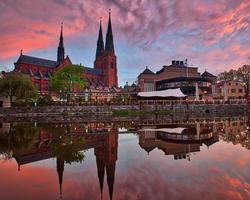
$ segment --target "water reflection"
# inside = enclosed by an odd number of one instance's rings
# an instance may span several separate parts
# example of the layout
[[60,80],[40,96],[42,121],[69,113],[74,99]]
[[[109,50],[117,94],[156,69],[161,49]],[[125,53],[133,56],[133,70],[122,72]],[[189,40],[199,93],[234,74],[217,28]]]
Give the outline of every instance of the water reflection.
[[191,152],[199,152],[201,147],[203,143],[208,147],[213,144],[219,141],[218,132],[217,134],[216,128],[217,128],[216,124],[211,125],[209,124],[204,124],[198,123],[195,125],[175,125],[173,124],[166,126],[163,128],[152,127],[139,130],[139,145],[148,153],[154,149],[157,148],[163,151],[167,155],[173,155],[175,160],[180,159],[186,159],[191,160]]
[[23,165],[39,161],[54,157],[56,157],[57,168],[60,190],[60,195],[62,198],[62,186],[64,167],[65,163],[71,164],[72,162],[81,163],[84,159],[84,150],[94,148],[96,158],[96,162],[101,194],[103,190],[103,184],[105,172],[106,172],[108,187],[109,189],[110,199],[112,199],[114,179],[115,177],[115,169],[117,158],[118,136],[118,129],[111,126],[113,125],[95,124],[40,124],[35,126],[31,124],[22,124],[19,123],[15,124],[4,124],[0,136],[0,153],[5,156],[5,159],[15,158],[18,165],[18,169],[20,172],[20,167]]
[[[232,118],[203,120],[179,121],[168,123],[162,119],[152,121],[148,120],[115,122],[105,123],[101,122],[91,123],[68,123],[46,124],[34,123],[30,124],[26,123],[5,123],[1,125],[0,132],[0,153],[6,160],[14,158],[21,174],[22,165],[26,165],[51,158],[56,158],[56,168],[58,177],[59,195],[63,199],[63,176],[65,169],[65,164],[84,163],[85,153],[88,149],[94,149],[95,162],[95,166],[99,182],[100,197],[102,200],[106,173],[106,181],[108,189],[109,199],[113,199],[113,193],[118,155],[118,136],[132,133],[137,136],[137,142],[142,150],[145,150],[148,156],[155,150],[163,152],[165,156],[171,156],[173,161],[184,160],[193,161],[192,154],[202,151],[201,147],[205,145],[208,148],[221,140],[231,143],[235,145],[239,144],[246,149],[250,150],[250,142],[249,119],[244,117],[239,118]],[[94,194],[88,194],[89,199],[94,199]]]

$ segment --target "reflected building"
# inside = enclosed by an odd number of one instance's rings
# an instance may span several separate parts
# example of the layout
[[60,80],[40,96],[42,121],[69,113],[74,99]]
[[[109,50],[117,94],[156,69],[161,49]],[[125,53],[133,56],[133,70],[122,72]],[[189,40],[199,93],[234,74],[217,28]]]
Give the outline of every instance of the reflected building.
[[9,133],[10,131],[10,123],[0,123],[0,134],[3,133]]
[[222,139],[227,142],[231,142],[235,145],[240,144],[244,147],[250,150],[250,132],[249,121],[248,123],[245,121],[231,120],[227,119],[222,125],[219,131]]
[[[89,123],[82,124],[55,124],[48,127],[45,125],[38,126],[36,132],[33,137],[26,142],[25,138],[16,138],[15,140],[24,142],[25,144],[21,149],[15,148],[12,149],[13,155],[18,165],[19,170],[22,165],[31,163],[51,158],[56,158],[56,168],[58,176],[58,185],[61,199],[63,195],[63,175],[66,168],[64,164],[74,162],[82,162],[79,158],[74,155],[89,149],[94,149],[94,153],[96,161],[97,176],[100,189],[100,195],[102,199],[105,179],[105,174],[107,183],[109,196],[112,200],[115,180],[116,162],[118,159],[118,127],[121,127],[121,124],[115,123]],[[226,141],[232,141],[234,145],[239,143],[249,149],[250,143],[249,124],[246,120],[230,119],[222,121],[192,121],[192,123],[186,123],[164,124],[158,122],[142,123],[129,123],[130,130],[138,135],[140,147],[145,150],[148,154],[156,148],[164,152],[165,155],[173,155],[174,160],[185,159],[190,160],[193,152],[201,152],[201,146],[205,145],[209,147],[219,141],[219,137]],[[12,133],[13,137],[19,136]],[[7,130],[14,130],[13,127]],[[129,125],[125,123],[122,125]]]
[[219,137],[213,130],[213,125],[210,125],[197,123],[196,126],[192,125],[174,125],[164,126],[164,128],[150,127],[145,127],[140,130],[139,137],[139,145],[149,154],[153,149],[157,148],[163,151],[167,155],[173,155],[175,160],[178,159],[186,159],[190,160],[191,152],[200,152],[200,148],[204,143],[208,147],[213,144],[219,141]]
[[42,128],[39,128],[37,131],[36,135],[29,145],[29,146],[21,151],[16,150],[13,152],[13,156],[16,160],[18,164],[18,170],[20,170],[21,165],[23,165],[39,161],[48,159],[54,157],[54,155],[52,151],[50,151],[49,144],[51,143],[52,139],[52,134],[48,132]]
[[[14,150],[13,155],[17,163],[19,172],[21,166],[27,164],[51,158],[56,157],[56,165],[58,177],[60,196],[62,199],[63,176],[65,163],[67,163],[64,157],[69,155],[60,154],[56,153],[57,150],[63,152],[66,145],[71,145],[78,148],[75,149],[77,152],[85,150],[94,148],[96,159],[97,173],[99,181],[101,197],[103,193],[103,187],[105,172],[106,172],[107,181],[109,192],[110,199],[112,199],[113,193],[113,189],[115,177],[115,171],[117,158],[118,140],[118,129],[111,126],[106,126],[106,130],[102,129],[98,123],[96,127],[93,126],[84,132],[80,131],[82,129],[72,127],[67,129],[69,130],[71,129],[76,131],[71,134],[66,130],[66,135],[70,137],[70,141],[68,144],[62,139],[62,135],[56,138],[51,137],[51,134],[46,133],[46,132],[43,128],[39,129],[37,137],[33,141],[30,147],[20,152]],[[60,145],[58,149],[52,149],[50,145],[51,143],[54,145],[58,144],[58,140]],[[105,134],[97,133],[93,134],[93,130],[101,130],[105,132]],[[82,143],[80,137],[84,135],[84,143]],[[56,142],[52,140],[57,140]]]
[[103,142],[105,144],[99,147],[95,148],[96,162],[100,188],[101,193],[101,197],[102,197],[103,191],[103,185],[105,173],[106,170],[107,184],[108,182],[109,194],[111,200],[113,195],[113,190],[115,175],[115,171],[117,158],[118,140],[118,130],[114,130],[112,129],[105,137]]

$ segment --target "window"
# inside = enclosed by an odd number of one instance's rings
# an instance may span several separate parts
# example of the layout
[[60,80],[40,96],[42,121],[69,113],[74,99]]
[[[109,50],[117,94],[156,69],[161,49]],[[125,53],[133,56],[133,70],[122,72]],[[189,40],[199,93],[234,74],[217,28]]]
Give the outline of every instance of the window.
[[113,70],[114,66],[114,63],[112,62],[111,61],[110,66]]
[[243,92],[242,89],[239,89],[239,93],[242,93]]
[[154,83],[145,83],[144,86],[144,92],[154,91]]
[[233,93],[236,93],[236,90],[235,89],[231,89],[232,94]]

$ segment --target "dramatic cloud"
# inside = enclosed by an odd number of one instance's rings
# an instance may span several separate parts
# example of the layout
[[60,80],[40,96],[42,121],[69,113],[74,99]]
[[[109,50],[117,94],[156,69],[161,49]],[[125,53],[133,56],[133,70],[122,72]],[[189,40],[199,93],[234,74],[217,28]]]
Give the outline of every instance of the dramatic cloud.
[[[52,59],[56,57],[56,50],[60,25],[62,20],[64,23],[66,50],[73,62],[93,66],[98,27],[99,17],[103,16],[103,26],[106,31],[108,9],[112,9],[112,18],[115,41],[116,53],[118,57],[120,83],[124,83],[126,80],[133,81],[141,70],[147,65],[155,71],[160,69],[162,65],[170,63],[172,59],[183,59],[188,58],[190,63],[199,67],[201,72],[206,68],[214,74],[227,69],[239,67],[249,61],[250,51],[250,0],[195,0],[191,1],[181,0],[160,0],[156,1],[152,0],[66,0],[40,1],[24,0],[9,0],[0,2],[0,21],[1,25],[0,30],[1,37],[0,44],[0,65],[8,65],[9,69],[13,68],[12,64],[17,58],[21,48],[25,53]],[[130,79],[126,78],[128,73],[132,73]]]

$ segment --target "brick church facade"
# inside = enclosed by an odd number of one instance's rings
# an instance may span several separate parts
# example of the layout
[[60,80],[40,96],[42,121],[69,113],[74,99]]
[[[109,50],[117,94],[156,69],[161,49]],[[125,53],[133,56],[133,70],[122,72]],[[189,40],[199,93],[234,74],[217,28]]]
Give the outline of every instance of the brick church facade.
[[[94,68],[83,67],[82,77],[86,78],[87,81],[86,88],[82,88],[82,91],[86,90],[105,91],[114,91],[118,88],[117,67],[116,57],[115,53],[111,20],[110,12],[109,17],[105,45],[103,40],[102,27],[101,20],[100,25],[98,38],[97,43],[96,55],[94,63]],[[63,25],[61,25],[61,30],[58,49],[57,50],[57,59],[56,61],[24,55],[21,50],[20,56],[17,61],[14,63],[15,67],[14,71],[17,71],[26,74],[30,76],[32,81],[37,87],[41,94],[46,94],[48,91],[48,83],[54,72],[63,67],[67,65],[72,63],[68,55],[65,58],[65,53],[63,33]]]

